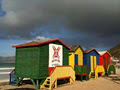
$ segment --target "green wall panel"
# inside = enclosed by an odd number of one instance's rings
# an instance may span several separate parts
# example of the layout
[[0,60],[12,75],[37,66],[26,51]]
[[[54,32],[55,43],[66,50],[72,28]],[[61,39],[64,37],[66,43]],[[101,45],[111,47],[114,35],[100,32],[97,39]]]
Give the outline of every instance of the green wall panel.
[[17,76],[29,78],[35,78],[39,77],[39,71],[38,73],[39,69],[39,47],[28,47],[26,48],[17,48],[16,51],[16,61],[15,70],[16,68],[15,72]]
[[65,47],[63,47],[63,65],[69,65],[69,50]]
[[48,77],[48,65],[49,61],[48,63],[49,55],[49,45],[48,44],[40,46],[40,65],[39,63],[40,67],[39,69],[40,71],[40,76],[41,78],[46,77]]

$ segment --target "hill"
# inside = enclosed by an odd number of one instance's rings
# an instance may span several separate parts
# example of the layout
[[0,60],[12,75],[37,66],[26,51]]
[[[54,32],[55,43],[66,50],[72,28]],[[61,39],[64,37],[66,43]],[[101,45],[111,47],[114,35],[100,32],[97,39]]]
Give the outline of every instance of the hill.
[[113,57],[120,58],[120,44],[118,44],[118,45],[110,49],[109,52]]

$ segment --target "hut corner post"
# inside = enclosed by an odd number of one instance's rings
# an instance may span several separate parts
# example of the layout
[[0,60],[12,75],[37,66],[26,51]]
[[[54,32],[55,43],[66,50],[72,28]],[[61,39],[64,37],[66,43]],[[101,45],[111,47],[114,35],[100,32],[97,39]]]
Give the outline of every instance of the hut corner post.
[[19,85],[24,78],[20,77],[17,77],[17,81],[16,85],[19,86]]
[[40,89],[40,86],[44,83],[45,79],[41,79],[43,80],[41,81],[38,79],[31,79],[32,84],[34,85],[36,89]]

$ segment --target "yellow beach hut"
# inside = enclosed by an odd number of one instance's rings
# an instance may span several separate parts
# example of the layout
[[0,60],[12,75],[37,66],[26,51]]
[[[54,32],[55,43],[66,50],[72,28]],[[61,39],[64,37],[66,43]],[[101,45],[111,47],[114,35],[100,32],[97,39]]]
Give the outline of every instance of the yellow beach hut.
[[80,45],[77,45],[69,47],[71,48],[71,49],[69,53],[69,65],[70,65],[74,68],[75,65],[83,65],[83,50]]
[[87,81],[89,78],[89,71],[88,67],[83,65],[83,52],[84,52],[80,45],[76,45],[74,46],[69,47],[72,49],[69,51],[69,65],[70,65],[74,68],[76,76],[76,78],[80,79],[82,82],[84,76]]

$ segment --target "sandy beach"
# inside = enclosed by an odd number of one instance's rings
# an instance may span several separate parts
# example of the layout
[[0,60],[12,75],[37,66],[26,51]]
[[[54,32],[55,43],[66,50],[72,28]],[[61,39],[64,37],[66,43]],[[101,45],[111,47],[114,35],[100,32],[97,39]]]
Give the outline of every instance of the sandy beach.
[[[117,74],[115,75],[111,75],[108,77],[100,77],[97,79],[90,79],[89,81],[85,81],[81,82],[82,81],[76,81],[75,84],[70,84],[72,85],[67,84],[66,86],[66,84],[62,86],[57,88],[58,89],[53,89],[56,90],[74,90],[72,89],[77,90],[81,90],[79,89],[84,90],[89,90],[87,89],[92,90],[120,90],[120,69],[118,70],[117,68]],[[12,86],[8,85],[7,81],[6,83],[3,83],[3,80],[0,84],[0,90],[35,90],[35,87],[33,85],[29,84],[25,84],[18,87],[19,86]]]

